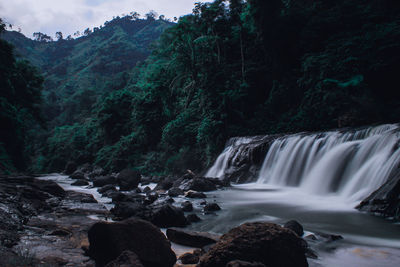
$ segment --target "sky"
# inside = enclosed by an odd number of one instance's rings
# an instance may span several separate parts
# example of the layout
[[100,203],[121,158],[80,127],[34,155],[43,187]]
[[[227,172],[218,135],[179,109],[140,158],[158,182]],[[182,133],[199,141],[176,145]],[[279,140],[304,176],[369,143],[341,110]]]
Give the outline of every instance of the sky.
[[99,27],[106,21],[112,20],[113,16],[119,16],[135,11],[142,15],[142,16],[152,10],[156,11],[159,15],[164,15],[170,19],[191,13],[195,2],[199,2],[199,0],[13,0],[9,1],[5,0],[0,0],[0,16],[4,21],[13,25],[13,30],[20,28],[23,34],[28,37],[32,38],[33,32],[40,32],[48,34],[54,38],[55,32],[60,31],[66,36],[77,31],[81,32],[87,28]]

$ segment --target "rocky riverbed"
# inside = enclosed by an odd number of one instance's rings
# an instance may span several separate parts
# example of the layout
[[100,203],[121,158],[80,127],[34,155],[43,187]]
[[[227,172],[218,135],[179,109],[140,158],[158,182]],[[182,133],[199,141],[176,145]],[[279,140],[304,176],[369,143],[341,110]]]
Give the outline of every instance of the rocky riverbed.
[[[247,217],[252,223],[243,224],[244,220],[237,221],[234,217],[229,218],[229,210],[235,210],[229,203],[229,194],[222,199],[219,192],[245,196],[242,192],[230,189],[228,181],[199,177],[190,172],[181,177],[142,177],[138,172],[126,169],[117,174],[105,174],[101,168],[82,167],[67,171],[68,175],[53,174],[39,177],[25,176],[0,176],[0,266],[182,266],[309,266],[321,266],[318,257],[321,253],[326,253],[330,250],[347,254],[342,250],[336,250],[340,245],[343,236],[316,232],[304,232],[302,225],[295,221],[290,221],[285,224],[272,219],[273,223],[268,223],[265,218],[256,221],[251,216]],[[215,223],[219,224],[219,228],[207,227]],[[206,232],[198,232],[199,228]]]

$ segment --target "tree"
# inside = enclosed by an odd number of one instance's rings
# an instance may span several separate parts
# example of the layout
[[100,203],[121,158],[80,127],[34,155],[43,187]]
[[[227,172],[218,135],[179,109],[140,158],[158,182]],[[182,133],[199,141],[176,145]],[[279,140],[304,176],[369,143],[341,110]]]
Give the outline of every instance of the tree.
[[63,40],[63,35],[61,31],[57,32],[55,34],[57,41]]
[[155,10],[151,10],[146,14],[145,15],[146,19],[149,20],[156,20],[154,19],[158,16],[157,12],[153,11]]
[[4,32],[5,30],[6,25],[2,19],[0,17],[0,33]]
[[46,34],[39,32],[34,32],[33,34],[33,38],[34,37],[36,41],[43,42],[49,42],[53,41],[52,37],[51,37]]
[[131,13],[130,11],[130,15],[132,20],[136,20],[140,18],[140,14],[137,12],[132,11]]
[[86,29],[85,29],[83,34],[85,35],[83,36],[87,36],[91,34],[92,32],[92,30],[88,28]]

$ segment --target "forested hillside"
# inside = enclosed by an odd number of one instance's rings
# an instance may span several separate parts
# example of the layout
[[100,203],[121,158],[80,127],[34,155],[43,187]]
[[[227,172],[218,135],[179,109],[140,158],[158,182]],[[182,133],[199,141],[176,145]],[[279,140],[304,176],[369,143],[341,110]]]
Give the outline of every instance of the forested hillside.
[[[43,80],[38,71],[25,60],[17,59],[15,56],[13,47],[8,43],[0,39],[0,132],[0,171],[15,171],[18,169],[25,169],[29,160],[29,156],[33,151],[33,147],[29,140],[35,137],[31,129],[45,125],[40,110],[42,102],[41,93]],[[0,18],[0,36],[5,30],[5,25]]]
[[[99,165],[110,171],[122,169],[127,166],[134,167],[145,173],[179,173],[189,169],[200,171],[210,164],[222,149],[228,137],[242,135],[251,135],[297,131],[312,131],[340,127],[398,121],[400,115],[399,92],[396,83],[400,58],[400,4],[393,0],[364,1],[360,0],[317,1],[250,0],[246,2],[239,0],[217,0],[210,3],[197,3],[192,14],[180,18],[179,22],[166,30],[154,47],[151,56],[142,64],[133,69],[137,61],[146,57],[136,55],[145,45],[136,44],[132,38],[142,31],[123,35],[122,19],[115,21],[116,27],[106,27],[78,40],[36,44],[51,58],[56,46],[74,47],[67,57],[41,62],[34,53],[28,52],[34,45],[19,45],[19,51],[44,70],[46,92],[44,109],[48,121],[57,120],[49,130],[49,137],[40,141],[42,145],[36,152],[33,170],[38,171],[62,170],[67,162],[72,160],[78,164],[89,163]],[[148,39],[170,25],[161,21],[142,20],[143,24],[158,25]],[[18,33],[8,39],[17,45]],[[101,98],[92,99],[98,92],[102,92]]]
[[61,32],[56,33],[59,39],[51,42],[48,35],[36,32],[34,41],[15,31],[5,33],[2,38],[15,46],[17,54],[27,59],[41,70],[45,79],[43,95],[45,99],[44,115],[51,127],[74,123],[90,115],[91,106],[96,102],[99,96],[112,91],[124,88],[130,80],[132,72],[136,65],[147,58],[151,50],[150,46],[161,34],[164,30],[172,25],[170,22],[149,17],[145,19],[139,19],[134,16],[128,15],[124,17],[117,17],[110,21],[105,23],[103,27],[92,30],[87,29],[80,37],[74,39],[69,36],[64,39]]

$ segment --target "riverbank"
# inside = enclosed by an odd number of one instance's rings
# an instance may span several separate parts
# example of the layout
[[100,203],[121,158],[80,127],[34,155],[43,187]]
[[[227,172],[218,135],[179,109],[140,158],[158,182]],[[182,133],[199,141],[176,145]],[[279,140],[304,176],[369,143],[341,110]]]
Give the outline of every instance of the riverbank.
[[[229,187],[217,186],[210,183],[206,187],[204,178],[187,177],[170,184],[171,178],[160,179],[157,184],[145,179],[135,189],[128,191],[120,191],[117,181],[111,193],[93,186],[94,178],[87,178],[88,185],[72,185],[78,180],[64,175],[55,174],[37,178],[25,176],[21,177],[0,177],[2,224],[7,223],[7,219],[20,215],[18,223],[12,222],[7,224],[17,226],[6,239],[1,231],[2,243],[1,253],[7,261],[1,266],[15,266],[19,262],[26,266],[95,266],[95,260],[89,256],[90,246],[88,232],[94,224],[101,222],[114,222],[115,220],[141,216],[146,220],[167,228],[180,225],[178,218],[192,218],[196,216],[200,220],[185,227],[191,236],[195,235],[195,241],[186,234],[171,235],[165,228],[163,230],[170,240],[181,244],[172,243],[172,248],[177,257],[189,252],[198,251],[193,254],[197,260],[210,249],[210,246],[196,251],[195,245],[201,235],[192,231],[198,231],[216,236],[226,233],[243,223],[261,221],[283,225],[286,221],[295,218],[304,226],[305,234],[300,234],[306,242],[309,266],[394,266],[400,259],[400,226],[378,217],[374,217],[357,211],[334,198],[321,200],[304,197],[284,188],[262,188],[252,185],[244,185]],[[180,189],[184,187],[202,189],[208,192],[187,191]],[[197,195],[201,198],[190,198],[188,192]],[[120,219],[121,210],[125,212],[124,217]],[[20,210],[31,211],[22,215]],[[140,206],[138,200],[145,205]]]

